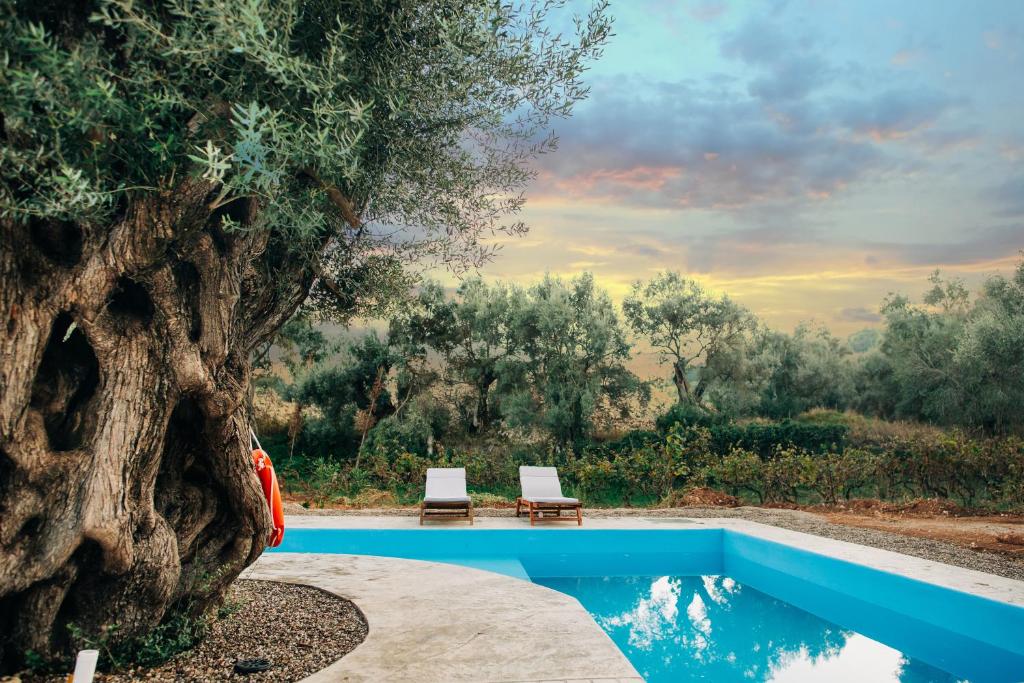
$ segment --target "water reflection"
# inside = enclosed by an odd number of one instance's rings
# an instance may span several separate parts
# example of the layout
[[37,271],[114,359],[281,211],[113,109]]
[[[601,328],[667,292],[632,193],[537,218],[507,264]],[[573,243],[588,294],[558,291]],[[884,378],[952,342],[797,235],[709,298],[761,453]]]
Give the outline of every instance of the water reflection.
[[660,577],[609,577],[549,579],[539,581],[578,598],[649,682],[686,680],[799,682],[806,681],[890,681],[896,683],[952,683],[956,678],[862,635],[841,628],[800,609],[722,576],[664,576]]

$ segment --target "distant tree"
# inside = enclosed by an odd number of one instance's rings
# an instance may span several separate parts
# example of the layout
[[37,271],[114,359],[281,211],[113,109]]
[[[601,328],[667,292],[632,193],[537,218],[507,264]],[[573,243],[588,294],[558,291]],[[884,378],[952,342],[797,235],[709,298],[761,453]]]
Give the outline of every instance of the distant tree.
[[[664,272],[646,283],[637,281],[622,305],[626,320],[635,333],[645,338],[660,355],[662,361],[671,363],[678,401],[701,405],[714,373],[709,371],[717,365],[719,374],[726,370],[721,361],[742,346],[746,334],[755,328],[756,320],[746,309],[732,301],[728,296],[715,297],[694,280],[685,278],[674,272]],[[691,387],[689,375],[692,370],[698,374],[696,386]]]
[[709,382],[708,396],[717,407],[732,415],[757,415],[774,418],[792,417],[813,407],[846,408],[852,390],[851,368],[848,357],[852,352],[824,327],[805,323],[798,325],[792,335],[759,327],[728,355],[723,357],[704,370]]
[[631,406],[646,404],[650,389],[624,366],[630,357],[630,348],[613,303],[607,293],[596,287],[592,275],[585,274],[568,282],[549,275],[528,290],[525,300],[516,308],[512,326],[519,352],[516,363],[507,363],[503,371],[506,396],[502,410],[510,424],[543,428],[560,444],[570,444],[590,435],[595,415],[604,408],[624,416],[629,414]]
[[894,295],[887,298],[882,309],[886,322],[886,330],[880,349],[889,362],[892,383],[898,388],[891,417],[948,423],[959,423],[963,396],[958,384],[954,355],[958,342],[962,338],[967,320],[967,312],[964,306],[930,297],[934,304],[927,307],[915,306],[904,296]]
[[603,1],[566,32],[554,2],[290,0],[132,2],[128,0],[1,0],[0,128],[0,378],[0,506],[4,511],[0,572],[0,671],[18,667],[27,650],[47,658],[72,649],[67,626],[73,622],[88,639],[105,638],[112,646],[149,632],[174,606],[209,607],[264,547],[271,522],[250,461],[246,399],[251,379],[251,357],[310,295],[318,311],[346,320],[404,294],[413,262],[426,259],[461,271],[488,258],[494,232],[520,233],[523,224],[508,218],[521,207],[533,156],[552,147],[545,132],[552,117],[564,116],[587,92],[580,79],[588,60],[598,54],[610,28]]
[[348,344],[342,357],[328,364],[322,363],[304,374],[299,382],[288,392],[287,397],[305,406],[315,407],[320,416],[308,422],[299,442],[301,448],[309,452],[344,457],[355,456],[365,433],[379,420],[393,413],[396,408],[384,381],[398,360],[392,349],[372,331]]
[[970,306],[970,293],[964,282],[959,279],[944,279],[939,270],[935,270],[929,277],[929,281],[932,286],[923,297],[923,302],[928,306],[940,309],[943,313],[957,315],[966,315]]
[[452,299],[447,299],[442,287],[436,283],[425,283],[410,310],[392,319],[389,339],[407,349],[410,358],[432,352],[438,356],[442,381],[468,391],[472,400],[468,410],[470,430],[475,431],[486,429],[499,414],[491,398],[502,375],[503,366],[513,359],[517,350],[517,338],[513,328],[513,317],[523,295],[521,290],[505,283],[487,284],[477,277],[462,282]]
[[960,394],[963,398],[964,412],[963,418],[969,424],[982,427],[989,431],[998,432],[1021,429],[1024,424],[1024,313],[1024,261],[1021,261],[1012,277],[994,276],[986,281],[972,309],[953,357]]
[[778,333],[762,325],[755,325],[741,340],[729,345],[726,351],[715,355],[711,365],[700,369],[701,377],[705,379],[707,388],[702,396],[706,404],[714,407],[720,417],[730,418],[757,415],[761,413],[764,389],[778,361],[776,350]]
[[814,407],[844,409],[849,401],[851,368],[848,362],[849,349],[823,326],[800,324],[792,335],[776,334],[771,337],[769,353],[774,353],[776,361],[771,368],[763,390],[759,413],[772,418],[791,417]]
[[1024,425],[1020,406],[1024,404],[1024,261],[1020,263],[1012,277],[996,276],[989,278],[973,301],[963,281],[943,278],[937,271],[929,279],[931,286],[918,306],[901,295],[890,295],[882,308],[887,324],[878,352],[867,354],[858,367],[854,378],[856,389],[855,406],[860,410],[884,417],[918,420],[983,429],[990,432],[1020,431]]
[[882,335],[881,331],[875,328],[865,328],[850,335],[847,340],[847,344],[851,351],[855,353],[865,353],[877,347],[881,340]]
[[857,361],[852,371],[852,393],[850,405],[854,410],[867,415],[890,418],[898,416],[897,406],[900,402],[902,390],[897,380],[892,361],[881,351],[876,349],[867,353]]
[[299,312],[287,321],[272,337],[257,348],[253,355],[253,369],[269,372],[274,354],[288,370],[293,379],[303,371],[319,363],[337,350],[337,344],[328,341],[323,332],[306,312]]

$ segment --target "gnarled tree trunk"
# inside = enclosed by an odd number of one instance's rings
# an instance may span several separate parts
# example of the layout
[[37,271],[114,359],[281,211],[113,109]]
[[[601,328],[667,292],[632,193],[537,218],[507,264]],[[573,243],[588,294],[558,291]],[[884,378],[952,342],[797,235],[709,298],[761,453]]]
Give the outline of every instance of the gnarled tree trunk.
[[[112,227],[49,222],[30,225],[0,222],[0,566],[0,670],[19,667],[27,651],[51,658],[70,647],[69,623],[94,636],[115,625],[112,640],[128,639],[153,627],[171,609],[201,610],[220,598],[230,582],[262,552],[271,522],[249,455],[246,407],[252,347],[268,338],[303,300],[313,279],[309,268],[284,262],[261,231],[221,232],[219,214],[208,209],[212,187],[201,181],[188,181],[169,191],[138,199]],[[222,209],[244,224],[253,222],[259,207],[239,199]]]
[[693,403],[692,399],[688,379],[686,375],[686,364],[682,361],[676,361],[673,365],[673,381],[677,391],[678,399],[678,403]]

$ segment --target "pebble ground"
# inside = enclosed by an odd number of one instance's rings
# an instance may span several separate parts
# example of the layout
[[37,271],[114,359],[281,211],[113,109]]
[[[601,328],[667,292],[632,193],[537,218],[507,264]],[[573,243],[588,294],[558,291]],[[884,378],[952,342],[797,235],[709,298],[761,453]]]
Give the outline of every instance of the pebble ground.
[[[231,588],[226,601],[226,615],[214,622],[208,635],[199,645],[154,668],[96,675],[95,681],[107,683],[138,681],[170,682],[243,681],[262,683],[297,681],[324,668],[352,650],[365,639],[368,629],[364,616],[352,602],[313,587],[266,581],[238,580]],[[234,674],[235,660],[266,658],[272,666],[268,671],[249,675]],[[0,681],[65,681],[64,675],[41,677],[23,674]]]

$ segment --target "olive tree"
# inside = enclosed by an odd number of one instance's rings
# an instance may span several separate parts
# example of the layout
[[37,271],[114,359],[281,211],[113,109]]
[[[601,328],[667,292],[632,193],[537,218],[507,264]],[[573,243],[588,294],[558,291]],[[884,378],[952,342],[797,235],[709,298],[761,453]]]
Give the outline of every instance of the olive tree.
[[505,363],[502,369],[501,386],[503,415],[509,425],[544,430],[560,445],[568,445],[590,437],[596,417],[607,414],[626,419],[634,408],[644,408],[649,399],[649,387],[625,366],[630,359],[630,346],[614,305],[607,292],[597,286],[591,274],[585,273],[568,281],[549,275],[528,289],[513,314],[512,325],[518,351],[516,358]]
[[907,418],[982,429],[996,433],[1020,430],[1023,423],[1020,408],[1024,395],[1024,261],[1010,277],[995,275],[987,279],[975,298],[961,281],[944,279],[936,272],[930,279],[932,286],[925,294],[922,305],[916,305],[904,296],[890,296],[882,308],[887,324],[878,353],[867,357],[858,369],[858,409],[888,417]]
[[[679,403],[701,404],[714,373],[707,371],[737,349],[756,324],[755,318],[744,308],[726,296],[715,296],[698,283],[675,272],[663,272],[646,283],[637,281],[623,303],[623,310],[627,322],[634,332],[644,338],[659,354],[662,362],[670,362]],[[699,374],[696,386],[692,386],[688,375],[692,370]]]
[[252,355],[308,298],[320,312],[346,318],[385,303],[409,282],[409,263],[444,263],[458,270],[486,260],[496,232],[519,233],[524,227],[512,217],[521,205],[531,157],[549,148],[548,125],[586,94],[580,74],[610,32],[602,1],[563,35],[556,2],[340,0],[167,0],[161,3],[129,0],[0,0],[0,338],[0,668],[16,667],[27,650],[48,657],[70,649],[69,631],[121,641],[144,634],[172,610],[207,608],[262,550],[271,523],[248,453],[247,399]]
[[467,417],[467,427],[474,432],[486,429],[499,414],[491,398],[505,366],[517,356],[517,337],[514,330],[515,311],[525,294],[514,285],[498,282],[490,286],[477,276],[463,281],[456,290],[453,298],[447,298],[443,288],[436,282],[425,283],[411,306],[391,319],[389,341],[405,349],[408,356],[424,356],[428,351],[437,355],[442,382],[464,395],[468,394],[469,403],[463,411]]

